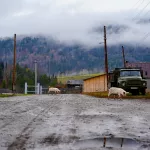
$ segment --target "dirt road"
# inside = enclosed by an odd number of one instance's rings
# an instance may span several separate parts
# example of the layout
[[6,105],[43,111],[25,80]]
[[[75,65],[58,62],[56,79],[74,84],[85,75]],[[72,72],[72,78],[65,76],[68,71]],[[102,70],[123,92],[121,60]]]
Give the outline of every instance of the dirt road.
[[[73,94],[62,94],[58,95],[48,95],[20,96],[8,98],[0,98],[0,150],[99,150],[111,149],[114,150],[150,150],[150,101],[146,100],[116,100],[110,99],[110,100],[91,97],[89,96]],[[106,140],[103,138],[106,137]]]

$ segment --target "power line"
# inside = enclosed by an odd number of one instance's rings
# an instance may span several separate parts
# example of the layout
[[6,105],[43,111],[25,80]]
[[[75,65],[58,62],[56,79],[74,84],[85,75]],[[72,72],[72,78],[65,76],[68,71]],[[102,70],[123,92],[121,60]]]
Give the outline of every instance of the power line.
[[133,18],[133,20],[138,16],[145,10],[143,9],[147,9],[145,8],[150,4],[150,0],[147,4],[148,5],[145,5],[141,11]]
[[[137,9],[145,0],[142,0],[142,1],[137,7],[134,8]],[[141,0],[139,0],[131,9],[133,9],[135,5],[136,6]]]
[[[149,1],[147,4],[148,5],[145,5],[141,11],[132,19],[134,19],[144,11],[144,9],[148,8],[147,7],[150,3]],[[150,33],[149,31],[148,34],[147,32],[141,40],[143,41],[149,37]],[[146,12],[144,16],[147,15],[150,11],[150,10]],[[145,0],[141,1],[144,2],[144,1]]]
[[[140,1],[142,0],[138,0],[129,10],[132,11],[133,9],[136,10],[145,0]],[[141,3],[139,2],[141,1]],[[129,17],[131,17],[130,15]],[[134,9],[134,7],[135,7],[135,8]],[[133,18],[132,17],[132,19],[133,19]]]
[[[141,11],[133,18],[131,19],[133,20],[144,11],[144,9],[148,8],[147,7],[150,3],[149,1],[147,4],[148,5],[145,5]],[[141,0],[143,1],[140,3],[138,2],[142,1],[140,0],[135,4],[135,7],[138,3],[140,4],[136,7],[136,9],[142,4],[144,4],[142,3],[146,0]],[[144,37],[141,39],[144,40],[149,36],[150,32],[146,33]],[[144,14],[144,16],[148,14],[150,11],[150,10],[148,11]],[[133,7],[132,6],[132,8],[133,8]]]
[[149,9],[143,16],[143,17],[147,15],[150,11]]
[[[150,4],[150,1],[145,5],[141,8],[140,12],[138,14],[136,14],[136,16],[133,19],[137,18],[138,16],[142,14],[142,13],[149,5]],[[142,0],[143,1],[139,0],[132,8],[135,7],[135,9],[139,8],[140,5],[142,5],[144,2],[145,0]],[[150,36],[150,32],[146,33],[144,36],[140,41],[143,41],[146,40]],[[144,15],[147,15],[150,12],[150,10],[145,13]],[[112,39],[112,38],[108,37],[108,39]],[[134,56],[135,49],[133,53]],[[116,41],[118,40],[115,39]],[[113,39],[114,40],[114,38]],[[141,2],[140,1],[141,1]],[[136,6],[136,7],[135,6]],[[143,15],[142,16],[143,16]],[[137,45],[136,45],[137,46]]]
[[145,35],[142,39],[143,41],[149,37],[150,33],[149,31],[146,35],[145,33]]
[[[142,1],[141,0],[137,1],[137,3],[135,3],[135,5],[134,4],[132,8],[137,5],[136,9],[139,7],[139,5],[143,4],[143,3],[145,0],[142,0]],[[150,1],[143,8],[133,19],[134,19],[144,11],[144,9],[146,9],[147,6],[150,4]],[[149,36],[149,33],[145,34],[144,39],[146,39]],[[150,10],[145,15],[150,12]],[[110,38],[110,37],[107,37]],[[141,1],[141,3],[140,2]],[[140,4],[138,5],[138,4]],[[116,41],[117,41],[117,40]]]

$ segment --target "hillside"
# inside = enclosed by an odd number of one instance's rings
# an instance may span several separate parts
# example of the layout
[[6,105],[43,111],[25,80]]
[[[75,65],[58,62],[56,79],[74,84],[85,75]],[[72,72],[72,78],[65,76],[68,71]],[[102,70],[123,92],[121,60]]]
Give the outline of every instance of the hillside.
[[[17,40],[17,62],[22,66],[26,66],[26,67],[34,69],[34,60],[36,59],[38,62],[38,73],[55,74],[59,75],[68,74],[81,73],[79,72],[86,73],[94,73],[103,72],[104,66],[104,50],[103,45],[98,46],[100,47],[90,48],[90,49],[85,47],[80,44],[75,44],[69,45],[65,44],[53,39],[47,39],[44,37],[25,37]],[[150,61],[150,48],[144,47],[137,47],[129,45],[124,44],[126,57],[126,60],[133,62],[138,61]],[[9,63],[7,64],[12,64],[13,58],[13,38],[9,38],[5,39],[0,39],[0,60]],[[115,67],[120,67],[123,65],[122,60],[122,54],[121,45],[116,45],[114,46],[108,46],[109,69],[113,69]]]

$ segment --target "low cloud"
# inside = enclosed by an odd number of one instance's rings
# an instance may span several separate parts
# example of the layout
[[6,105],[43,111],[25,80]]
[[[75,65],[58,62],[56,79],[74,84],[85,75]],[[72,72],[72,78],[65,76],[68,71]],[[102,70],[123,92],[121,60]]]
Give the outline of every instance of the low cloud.
[[[40,1],[36,0],[16,0],[10,1],[6,0],[2,0],[0,7],[0,29],[1,37],[5,37],[8,36],[12,37],[15,32],[18,35],[39,35],[50,36],[68,44],[76,42],[82,43],[83,45],[92,47],[99,46],[99,42],[103,42],[103,26],[105,25],[107,29],[107,39],[108,45],[125,44],[123,43],[135,44],[139,44],[149,46],[150,36],[143,40],[145,36],[150,30],[149,21],[144,22],[140,22],[141,17],[137,20],[133,20],[133,18],[138,11],[128,10],[124,10],[120,11],[119,9],[114,10],[110,5],[107,12],[105,5],[101,7],[102,2],[96,0],[92,2],[91,0],[82,0],[78,1],[72,0],[66,0],[62,1],[58,0],[55,1],[51,0]],[[122,5],[118,0],[118,7]],[[91,10],[89,6],[93,4],[91,7]],[[97,6],[99,3],[99,7]]]

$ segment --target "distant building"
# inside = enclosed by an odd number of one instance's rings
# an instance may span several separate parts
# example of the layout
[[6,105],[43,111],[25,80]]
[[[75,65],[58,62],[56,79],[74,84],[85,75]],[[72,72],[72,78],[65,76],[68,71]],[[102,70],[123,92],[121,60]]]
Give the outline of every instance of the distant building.
[[143,76],[146,78],[150,78],[150,62],[136,62],[132,63],[128,62],[126,63],[126,67],[140,67],[143,71]]
[[83,82],[83,80],[68,80],[66,84],[67,86],[67,88],[74,88],[78,87],[82,88]]

